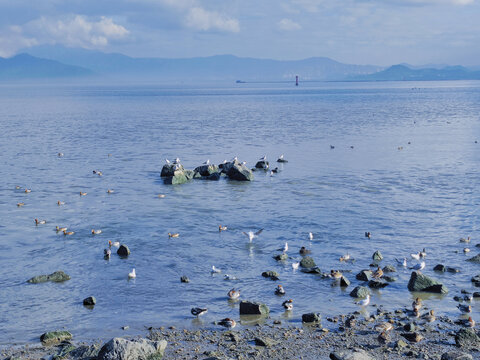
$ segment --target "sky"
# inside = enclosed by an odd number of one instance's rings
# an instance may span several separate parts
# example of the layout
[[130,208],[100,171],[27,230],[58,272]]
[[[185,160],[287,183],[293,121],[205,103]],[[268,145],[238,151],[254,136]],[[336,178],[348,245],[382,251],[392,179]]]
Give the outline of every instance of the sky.
[[415,65],[429,64],[480,65],[480,0],[210,0],[0,0],[0,57],[9,57],[21,52],[28,52],[28,48],[41,45],[59,45],[121,53],[134,57],[182,58],[228,54],[245,57],[291,60],[313,57],[328,57],[344,63],[380,65],[384,66],[406,62]]

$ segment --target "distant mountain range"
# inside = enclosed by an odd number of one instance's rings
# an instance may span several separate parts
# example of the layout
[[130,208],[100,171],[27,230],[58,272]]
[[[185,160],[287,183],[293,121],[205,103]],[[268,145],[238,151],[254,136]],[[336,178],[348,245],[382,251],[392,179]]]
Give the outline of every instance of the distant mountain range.
[[90,79],[110,81],[123,80],[176,82],[219,81],[264,82],[269,81],[294,81],[297,74],[301,81],[387,81],[480,79],[480,73],[460,66],[451,67],[442,65],[422,66],[415,67],[407,64],[395,65],[388,68],[370,65],[356,65],[344,64],[325,57],[318,57],[293,61],[283,61],[266,59],[242,58],[230,55],[221,55],[205,57],[174,59],[160,58],[134,58],[120,54],[70,48],[59,46],[41,46],[28,49],[28,54],[20,54],[8,59],[0,58],[0,81],[12,81],[32,79]]

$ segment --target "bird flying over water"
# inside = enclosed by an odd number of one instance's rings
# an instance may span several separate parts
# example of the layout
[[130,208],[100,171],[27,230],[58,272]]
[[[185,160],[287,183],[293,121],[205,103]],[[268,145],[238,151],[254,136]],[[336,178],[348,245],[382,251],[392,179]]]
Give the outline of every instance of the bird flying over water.
[[261,229],[256,232],[250,231],[248,233],[244,232],[242,232],[244,235],[248,237],[250,242],[252,242],[252,240],[260,234],[263,230],[264,229]]

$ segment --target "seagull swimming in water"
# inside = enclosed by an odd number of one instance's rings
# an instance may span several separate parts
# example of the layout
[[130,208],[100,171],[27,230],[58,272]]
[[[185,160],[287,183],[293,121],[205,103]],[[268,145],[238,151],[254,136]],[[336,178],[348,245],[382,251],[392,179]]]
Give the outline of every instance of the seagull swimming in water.
[[411,257],[416,260],[420,260],[421,254],[420,256],[420,252],[418,253],[414,253],[410,254]]
[[309,234],[309,239],[311,242],[314,238],[314,236],[312,232],[309,232],[308,236]]
[[256,232],[250,231],[248,233],[244,232],[242,232],[244,235],[248,237],[250,242],[252,242],[252,240],[260,234],[263,230],[264,229],[261,229]]
[[425,262],[423,261],[420,263],[415,265],[415,266],[409,268],[411,269],[419,271],[423,270],[425,267]]
[[130,273],[128,273],[128,277],[129,279],[136,278],[136,272],[134,267]]
[[196,307],[191,309],[191,314],[198,317],[207,313],[208,309],[206,308],[200,308]]
[[299,264],[301,263],[297,262],[296,263],[292,263],[292,266],[293,270],[297,270],[299,268]]

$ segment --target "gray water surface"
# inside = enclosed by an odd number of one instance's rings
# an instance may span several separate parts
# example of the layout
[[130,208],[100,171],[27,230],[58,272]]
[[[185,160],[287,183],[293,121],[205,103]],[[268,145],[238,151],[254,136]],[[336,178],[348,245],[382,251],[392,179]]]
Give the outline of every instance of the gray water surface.
[[[448,296],[426,296],[425,304],[441,315],[460,316],[452,297],[464,289],[475,291],[469,279],[480,270],[480,266],[464,261],[477,253],[480,193],[480,143],[480,82],[374,83],[370,84],[302,84],[298,89],[285,84],[244,84],[206,88],[170,86],[0,86],[0,266],[0,345],[36,341],[43,331],[66,328],[79,340],[142,332],[145,326],[175,325],[180,327],[211,326],[211,322],[228,316],[238,320],[238,303],[229,302],[226,295],[232,287],[242,290],[241,298],[265,302],[270,306],[271,316],[299,326],[302,313],[318,311],[327,317],[358,309],[349,293],[358,283],[354,274],[370,265],[372,252],[379,249],[385,257],[382,266],[427,247],[426,273],[440,280],[450,288]],[[282,153],[289,160],[274,177],[258,171],[252,183],[196,181],[179,186],[165,186],[159,176],[165,158],[179,157],[186,168],[193,168],[207,159],[218,164],[235,156],[252,166],[264,153],[275,167],[275,159]],[[301,259],[297,250],[306,245],[322,270],[343,269],[353,285],[346,289],[331,285],[331,281],[292,270],[291,263]],[[409,305],[415,296],[406,290],[410,271],[399,269],[396,283],[373,293],[372,302],[390,310]],[[62,269],[73,278],[65,283],[26,284],[28,278]],[[133,254],[126,260],[113,255],[110,261],[103,260],[103,250],[110,240],[128,244]],[[461,268],[460,274],[435,274],[432,269],[438,262]],[[272,257],[288,241],[291,260],[278,264]],[[209,307],[209,312],[197,322],[189,313],[192,306]],[[471,253],[465,256],[458,238],[472,236]],[[281,281],[275,282],[260,277],[265,270],[279,271]],[[250,245],[242,231],[265,229]],[[98,303],[93,310],[83,307],[82,298],[95,295]],[[55,225],[67,226],[76,233],[68,237],[55,233]],[[288,298],[295,300],[292,314],[284,313],[281,303]],[[283,299],[273,294],[278,282],[288,291]],[[339,257],[347,253],[357,260],[352,264],[339,263]],[[138,278],[129,281],[126,274],[135,266]],[[474,304],[473,318],[479,322],[480,304]],[[239,278],[234,282],[222,280],[225,272]],[[223,270],[223,274],[211,276],[211,265]],[[35,226],[34,218],[47,219],[46,225]],[[169,240],[167,232],[179,232],[181,237]],[[181,274],[191,278],[189,285],[180,283]],[[92,237],[90,229],[102,229],[103,233]],[[228,227],[226,232],[218,233],[219,223]],[[364,231],[372,231],[372,240],[365,239]],[[92,170],[102,170],[103,177],[92,174]],[[309,232],[314,232],[314,241],[308,241]],[[129,325],[127,333],[119,327]],[[26,195],[23,188],[33,189]],[[58,207],[57,200],[67,204]]]

